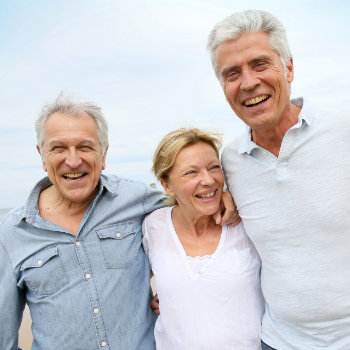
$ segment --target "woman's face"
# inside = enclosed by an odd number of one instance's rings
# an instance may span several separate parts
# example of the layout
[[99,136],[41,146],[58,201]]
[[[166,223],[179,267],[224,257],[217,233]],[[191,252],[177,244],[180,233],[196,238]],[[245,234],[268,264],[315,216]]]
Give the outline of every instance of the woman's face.
[[181,209],[196,217],[214,214],[219,208],[224,182],[224,177],[221,168],[220,162],[212,146],[204,142],[199,143],[185,147],[178,154],[174,164],[169,174],[167,181],[161,181],[166,193],[175,197]]

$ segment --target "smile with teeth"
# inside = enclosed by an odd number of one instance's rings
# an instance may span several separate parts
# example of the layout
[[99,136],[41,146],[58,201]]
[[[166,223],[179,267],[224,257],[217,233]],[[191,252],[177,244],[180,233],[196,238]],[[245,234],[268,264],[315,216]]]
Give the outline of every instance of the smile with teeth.
[[84,173],[67,173],[63,175],[65,178],[70,179],[76,179],[80,178],[86,174]]
[[269,95],[263,95],[256,97],[252,99],[248,100],[244,102],[244,105],[250,107],[258,104],[262,102],[263,102],[269,98]]
[[208,199],[214,197],[216,191],[215,191],[205,194],[202,195],[200,194],[195,195],[199,198],[204,199]]

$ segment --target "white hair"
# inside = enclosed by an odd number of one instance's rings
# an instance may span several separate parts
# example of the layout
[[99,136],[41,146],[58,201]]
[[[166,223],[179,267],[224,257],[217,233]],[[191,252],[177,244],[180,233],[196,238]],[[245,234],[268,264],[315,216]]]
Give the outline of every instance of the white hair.
[[220,79],[216,57],[216,48],[222,43],[228,40],[237,39],[241,34],[249,32],[266,32],[269,36],[270,47],[279,54],[282,63],[285,71],[290,64],[291,54],[288,43],[285,29],[281,22],[271,14],[265,11],[259,10],[246,10],[246,11],[234,13],[215,25],[210,34],[208,39],[207,48],[209,50],[212,64],[216,75],[220,81]]
[[92,117],[95,121],[97,125],[98,129],[98,133],[99,141],[101,145],[102,149],[102,154],[104,154],[107,149],[108,145],[108,126],[107,122],[101,112],[101,108],[89,102],[78,103],[73,101],[68,97],[61,92],[53,103],[45,105],[42,110],[38,118],[35,123],[35,127],[37,138],[37,143],[40,149],[42,149],[45,138],[45,126],[46,122],[51,115],[57,112],[65,114],[76,115],[86,113]]

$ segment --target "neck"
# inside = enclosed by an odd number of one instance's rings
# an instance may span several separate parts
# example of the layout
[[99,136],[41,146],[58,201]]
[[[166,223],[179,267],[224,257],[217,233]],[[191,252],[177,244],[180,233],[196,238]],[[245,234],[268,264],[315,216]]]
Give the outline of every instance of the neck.
[[286,133],[290,128],[296,124],[298,120],[298,116],[300,112],[300,108],[297,107],[290,103],[289,109],[284,113],[284,116],[278,124],[270,127],[266,129],[252,129],[252,134],[251,132],[252,139],[256,144],[272,153],[277,157],[278,157],[283,139]]
[[65,199],[60,196],[57,192],[54,186],[51,186],[46,189],[42,191],[39,197],[39,207],[40,211],[48,211],[57,215],[64,215],[68,217],[77,216],[83,216],[86,210],[94,197],[96,193],[97,189],[93,192],[89,198],[82,202],[73,202]]
[[217,226],[214,219],[212,215],[192,215],[187,211],[183,209],[181,204],[173,209],[173,213],[172,218],[176,226],[180,226],[184,228],[187,232],[194,236],[198,237],[204,234],[213,227]]

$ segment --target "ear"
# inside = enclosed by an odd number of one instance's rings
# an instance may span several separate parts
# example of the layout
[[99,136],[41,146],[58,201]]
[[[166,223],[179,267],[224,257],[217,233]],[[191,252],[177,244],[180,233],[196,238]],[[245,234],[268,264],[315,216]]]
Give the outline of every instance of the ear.
[[287,70],[286,74],[287,80],[289,84],[293,81],[294,77],[294,70],[293,59],[291,56],[290,62],[287,66]]
[[109,146],[108,145],[102,157],[102,169],[103,171],[106,167],[106,157],[108,149]]
[[42,153],[39,146],[37,145],[36,147],[38,151],[39,155],[40,153],[41,158],[44,171],[47,172],[47,168],[46,163],[45,161]]
[[162,179],[161,180],[161,184],[163,187],[166,193],[167,194],[171,196],[175,196],[175,194],[171,187],[169,183]]

